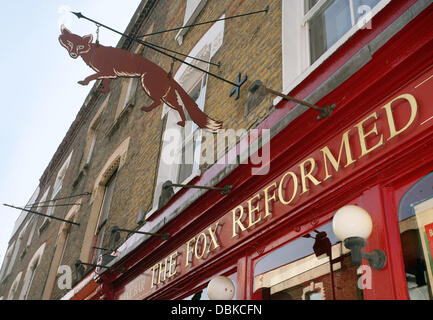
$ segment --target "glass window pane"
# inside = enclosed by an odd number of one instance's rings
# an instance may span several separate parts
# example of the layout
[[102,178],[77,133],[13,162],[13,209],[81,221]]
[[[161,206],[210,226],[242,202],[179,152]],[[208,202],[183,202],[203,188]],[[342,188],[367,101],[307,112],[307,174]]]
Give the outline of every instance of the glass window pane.
[[[98,248],[102,247],[104,239],[106,226],[106,222],[108,218],[110,210],[112,198],[114,193],[115,181],[116,173],[114,173],[107,183],[106,187],[99,217],[98,224],[96,231],[96,247]],[[95,263],[102,252],[100,249],[95,249],[94,255],[93,257]]]
[[433,173],[431,173],[418,182],[402,197],[399,207],[399,225],[402,248],[409,298],[411,300],[433,300],[433,295],[432,287],[433,279],[433,261],[432,257],[433,249],[433,192],[432,188],[433,180]]
[[[181,162],[179,166],[178,183],[181,183],[191,176],[194,170],[194,162],[198,163],[199,159],[195,159],[195,153],[197,145],[194,139],[194,132],[198,126],[191,121],[190,115],[186,112],[187,123],[182,131],[183,138],[182,155]],[[204,85],[206,81],[206,77],[203,77],[197,82],[193,88],[189,93],[191,97],[197,104],[200,109],[203,109],[204,101],[204,94],[206,90]]]
[[256,265],[254,271],[254,291],[262,290],[263,296],[273,300],[354,300],[363,299],[363,291],[358,286],[357,266],[352,265],[350,253],[334,235],[332,229],[332,223],[327,223],[321,227],[275,250],[260,260]]
[[181,183],[186,179],[191,176],[193,172],[194,152],[194,141],[195,140],[191,139],[188,141],[184,142],[184,146],[182,148],[182,162],[179,167],[179,173],[178,182]]
[[354,8],[355,18],[356,22],[358,22],[360,18],[373,9],[380,1],[381,0],[353,0],[354,4]]
[[86,163],[87,165],[90,162],[93,152],[96,141],[96,135],[93,131],[93,134],[90,147],[89,149],[87,158]]
[[352,26],[350,6],[349,0],[336,0],[331,2],[324,10],[311,19],[309,23],[310,41],[310,52],[311,64],[315,61],[326,51],[350,30]]

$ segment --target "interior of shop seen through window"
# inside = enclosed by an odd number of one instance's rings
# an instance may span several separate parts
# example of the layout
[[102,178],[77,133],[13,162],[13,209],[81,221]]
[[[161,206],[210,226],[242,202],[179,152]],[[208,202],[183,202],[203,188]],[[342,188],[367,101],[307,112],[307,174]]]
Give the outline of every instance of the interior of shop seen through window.
[[400,202],[398,215],[399,221],[400,236],[402,247],[408,293],[410,300],[433,300],[433,294],[432,290],[433,276],[432,272],[433,264],[432,256],[433,248],[433,172],[432,172],[416,183],[404,194]]
[[352,264],[350,251],[337,239],[332,230],[332,223],[330,222],[273,251],[262,258],[256,263],[254,271],[254,288],[255,292],[261,291],[262,298],[272,300],[363,300],[363,281],[362,276],[363,272],[360,267]]

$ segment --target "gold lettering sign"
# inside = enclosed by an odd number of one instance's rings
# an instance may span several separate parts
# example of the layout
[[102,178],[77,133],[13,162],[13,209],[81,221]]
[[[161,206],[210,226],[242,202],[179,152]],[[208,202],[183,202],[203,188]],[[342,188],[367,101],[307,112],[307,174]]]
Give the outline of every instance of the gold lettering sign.
[[328,146],[321,149],[323,156],[323,160],[325,168],[326,175],[323,181],[325,181],[332,177],[329,173],[328,166],[328,159],[332,166],[337,173],[339,171],[343,148],[344,148],[346,156],[346,165],[343,167],[346,167],[355,162],[352,157],[352,154],[350,146],[349,137],[350,129],[343,134],[343,135],[338,156],[338,160],[335,159]]
[[[393,139],[410,128],[414,123],[418,113],[418,105],[414,97],[409,94],[403,94],[389,102],[377,111],[370,114],[342,134],[340,140],[332,144],[338,149],[331,149],[329,144],[317,150],[316,156],[310,156],[281,175],[281,178],[266,186],[249,198],[229,211],[225,216],[187,241],[173,253],[151,267],[147,273],[151,280],[151,289],[164,284],[174,277],[179,275],[209,258],[215,250],[221,248],[219,237],[222,227],[221,221],[231,221],[231,226],[225,233],[227,241],[233,242],[243,234],[250,232],[253,227],[258,226],[266,220],[273,219],[272,206],[287,206],[295,204],[297,198],[304,197],[309,192],[341,171],[386,143],[384,133],[378,130],[387,125],[389,130],[389,136],[386,141]],[[395,120],[395,110],[401,106],[407,107],[407,103],[397,105],[392,108],[393,103],[399,100],[408,101],[410,114],[404,125],[400,124],[398,129]],[[386,115],[386,121],[382,121],[382,126],[378,126],[379,110]],[[358,156],[357,158],[353,150],[357,150]],[[376,138],[375,142],[371,142],[371,138]],[[179,264],[178,260],[185,260]]]

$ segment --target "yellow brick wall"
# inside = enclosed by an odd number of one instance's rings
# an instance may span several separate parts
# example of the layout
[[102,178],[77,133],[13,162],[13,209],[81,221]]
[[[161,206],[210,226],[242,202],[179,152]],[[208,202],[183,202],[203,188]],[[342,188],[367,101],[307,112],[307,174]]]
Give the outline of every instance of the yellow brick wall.
[[[58,196],[64,196],[92,191],[95,179],[111,154],[129,136],[130,142],[124,166],[118,172],[105,239],[103,246],[108,246],[109,231],[113,225],[128,229],[136,228],[137,215],[142,210],[149,211],[152,206],[154,186],[158,169],[161,140],[164,122],[161,118],[162,107],[148,113],[141,111],[140,107],[149,105],[151,101],[141,89],[137,89],[135,106],[118,119],[117,127],[107,135],[107,131],[113,126],[122,86],[122,79],[112,80],[110,97],[96,132],[97,140],[91,162],[78,181],[86,146],[87,133],[90,123],[107,94],[101,96],[77,134],[65,158],[74,150],[61,192]],[[247,91],[253,81],[260,79],[268,86],[277,90],[281,90],[281,0],[270,0],[266,3],[258,0],[209,0],[196,22],[218,19],[223,13],[227,16],[261,10],[269,3],[270,12],[226,21],[223,44],[212,60],[221,63],[220,67],[211,66],[209,71],[234,82],[239,72],[248,76],[248,80],[242,88],[239,101],[228,96],[233,86],[209,76],[206,97],[205,111],[211,118],[222,121],[226,129],[251,129],[261,122],[272,110],[272,96],[269,96],[246,117],[244,117],[244,104],[247,97]],[[53,220],[45,231],[40,236],[36,230],[33,242],[27,253],[20,260],[20,252],[11,275],[0,286],[0,295],[6,297],[13,280],[21,270],[24,274],[31,257],[43,242],[47,242],[43,258],[37,270],[28,299],[41,299],[53,255],[60,223]],[[185,11],[186,0],[159,0],[140,30],[141,33],[166,29],[182,25]],[[74,268],[74,263],[79,258],[83,240],[92,205],[89,201],[91,197],[84,196],[78,217],[79,227],[72,225],[62,262]],[[212,25],[203,25],[189,30],[180,47],[174,39],[177,32],[166,33],[146,38],[147,41],[184,53],[188,53]],[[142,51],[142,55],[159,65],[168,71],[172,60],[147,48],[140,50],[135,43],[130,51]],[[57,207],[54,214],[59,217],[64,217],[68,211],[69,207]],[[68,290],[60,290],[55,286],[52,299],[60,299]],[[47,186],[53,185],[57,172],[53,173]],[[174,74],[181,64],[177,61],[174,65]],[[126,234],[122,233],[121,244],[126,238]],[[21,280],[16,296],[21,292]],[[24,244],[27,240],[27,235],[23,239]],[[41,194],[46,190],[42,187]],[[37,223],[41,224],[43,217]]]

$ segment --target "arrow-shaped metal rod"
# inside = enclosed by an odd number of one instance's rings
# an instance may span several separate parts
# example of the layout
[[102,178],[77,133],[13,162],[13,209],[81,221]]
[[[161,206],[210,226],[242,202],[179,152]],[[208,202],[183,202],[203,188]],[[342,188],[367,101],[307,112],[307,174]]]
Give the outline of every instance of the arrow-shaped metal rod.
[[197,61],[203,62],[207,64],[213,65],[219,67],[220,67],[220,63],[215,63],[201,59],[184,54],[167,48],[156,45],[157,44],[146,42],[150,45],[155,47],[156,48],[168,51],[179,55],[188,58],[190,58]]
[[85,193],[69,196],[58,198],[53,199],[44,201],[36,202],[28,204],[24,207],[28,207],[41,204],[43,203],[54,202],[60,200],[73,198],[78,197],[85,195],[86,196],[91,195],[91,192],[85,192]]
[[189,63],[182,60],[159,49],[153,45],[141,40],[137,39],[125,34],[118,31],[101,23],[94,20],[83,15],[79,12],[71,12],[79,18],[82,18],[89,21],[116,33],[132,41],[134,41],[143,45],[160,53],[173,59],[189,66],[203,72],[220,80],[230,84],[233,86],[240,87],[239,85],[208,71]]
[[81,225],[72,221],[67,220],[52,216],[40,213],[36,211],[26,209],[19,207],[14,206],[6,204],[2,204],[5,206],[31,213],[46,217],[52,219],[57,220],[68,223],[73,224],[79,226]]
[[269,9],[269,4],[265,9],[253,12],[242,14],[237,15],[225,18],[217,19],[199,23],[192,24],[165,30],[154,32],[139,36],[137,37],[143,37],[160,34],[179,30],[187,28],[199,26],[216,22],[233,19],[237,18],[256,14],[266,12],[264,13],[268,13]]
[[[148,45],[153,46],[156,48],[160,49],[173,53],[177,54],[181,56],[193,59],[201,62],[219,67],[220,67],[220,63],[215,63],[201,59],[184,54],[164,47],[159,46],[153,43],[147,42],[146,42]],[[71,12],[75,15],[80,18],[80,17],[84,17],[83,18],[93,22],[94,21],[84,16],[80,13]],[[102,25],[101,25],[95,22],[98,27],[103,26],[107,28],[109,27]],[[97,32],[98,33],[99,32],[98,29]],[[127,35],[121,34],[125,36]],[[114,31],[116,30],[111,30]]]

